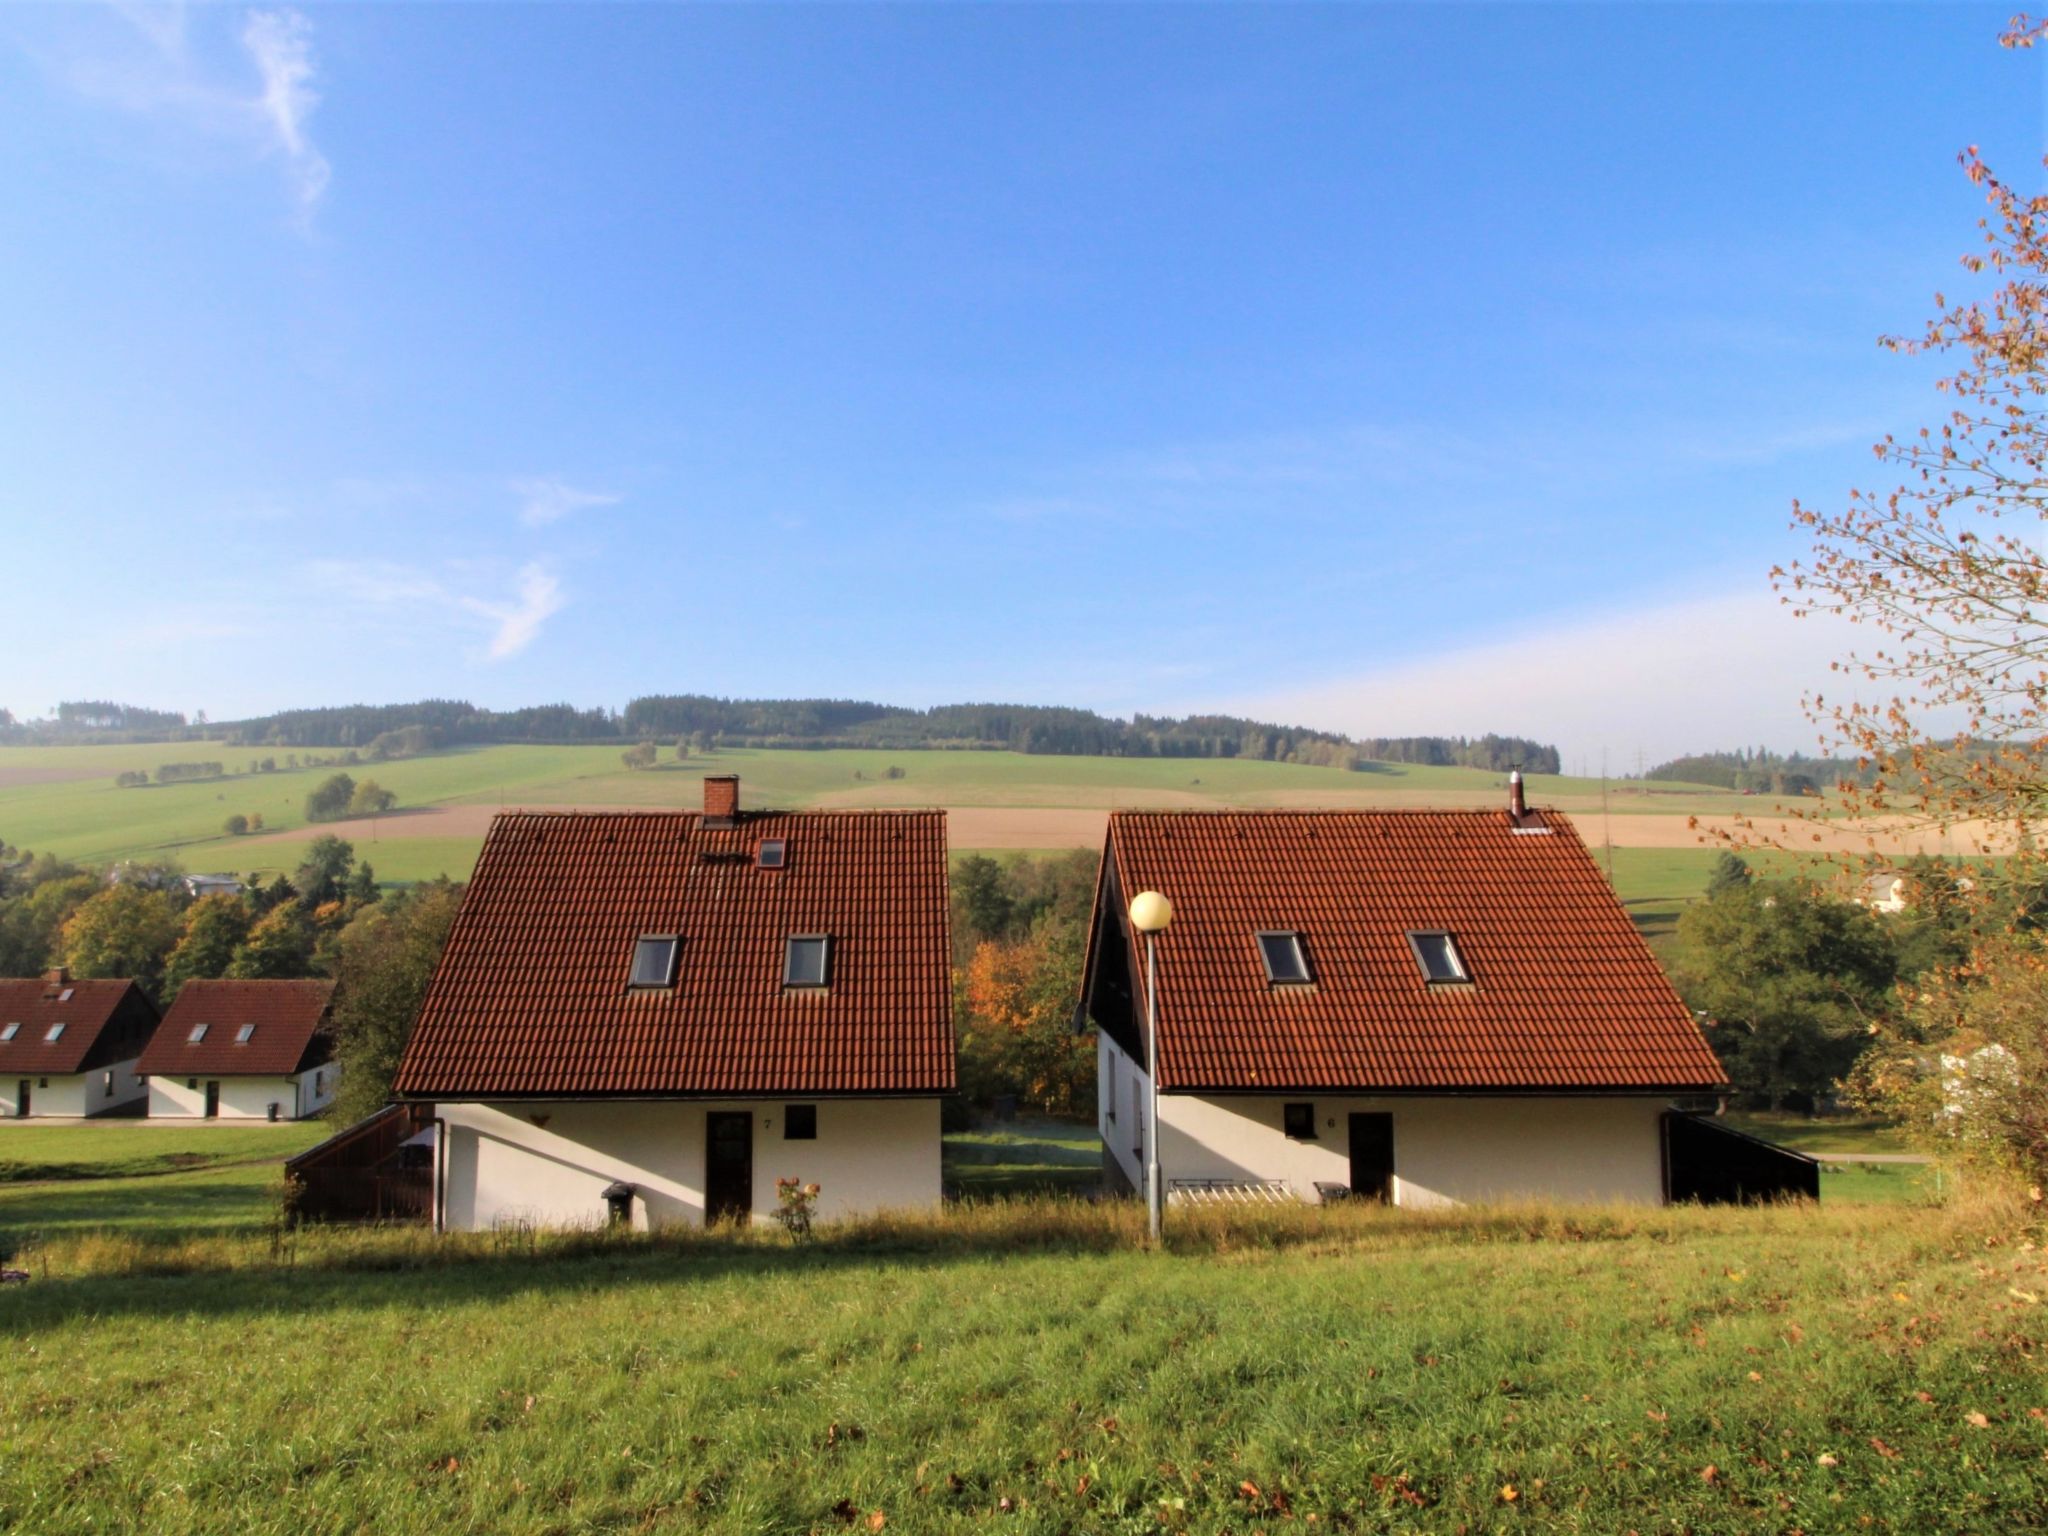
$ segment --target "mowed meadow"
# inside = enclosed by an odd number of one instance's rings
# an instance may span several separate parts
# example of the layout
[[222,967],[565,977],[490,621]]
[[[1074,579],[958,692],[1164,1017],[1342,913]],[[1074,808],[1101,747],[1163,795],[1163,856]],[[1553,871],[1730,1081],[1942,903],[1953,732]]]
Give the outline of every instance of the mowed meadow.
[[[749,805],[782,807],[943,806],[955,811],[951,838],[956,849],[1027,850],[1099,846],[1105,813],[1114,808],[1483,807],[1502,803],[1505,776],[1476,770],[1385,763],[1355,771],[1247,760],[1074,757],[984,751],[724,750],[679,763],[670,751],[653,770],[626,770],[617,745],[487,746],[346,768],[356,778],[372,777],[399,797],[394,812],[372,820],[308,828],[302,809],[306,795],[334,766],[249,773],[251,759],[287,754],[207,743],[0,748],[0,842],[93,864],[138,857],[174,857],[192,872],[287,873],[298,860],[297,843],[327,829],[349,838],[386,883],[467,875],[491,815],[500,807],[695,807],[705,773],[739,773]],[[1531,776],[1531,800],[1572,812],[1590,846],[1612,833],[1615,881],[1625,898],[1667,903],[1698,893],[1715,854],[1690,817],[1728,818],[1765,808],[1755,799],[1700,786],[1614,783],[1563,776]],[[116,774],[187,760],[219,760],[229,771],[223,778],[140,788],[116,788]],[[230,814],[263,816],[262,834],[229,838],[221,827]]]
[[[1022,1180],[1079,1167],[1085,1130],[978,1134],[949,1144],[949,1173],[971,1194],[943,1212],[842,1223],[799,1245],[773,1231],[433,1235],[421,1229],[287,1230],[269,1218],[277,1165],[243,1161],[251,1140],[278,1131],[271,1158],[297,1148],[289,1128],[254,1128],[216,1165],[151,1178],[134,1173],[148,1127],[103,1128],[76,1145],[22,1142],[0,1190],[0,1234],[30,1279],[0,1295],[0,1528],[42,1532],[685,1531],[766,1533],[944,1531],[994,1524],[1017,1532],[1544,1531],[2022,1531],[2048,1526],[2048,1277],[2036,1205],[1989,1186],[1873,1204],[1710,1210],[1507,1208],[1432,1213],[1356,1208],[1175,1212],[1162,1251],[1144,1244],[1142,1209],[1042,1194],[990,1198],[1005,1158]],[[69,1158],[56,1185],[22,1180]]]

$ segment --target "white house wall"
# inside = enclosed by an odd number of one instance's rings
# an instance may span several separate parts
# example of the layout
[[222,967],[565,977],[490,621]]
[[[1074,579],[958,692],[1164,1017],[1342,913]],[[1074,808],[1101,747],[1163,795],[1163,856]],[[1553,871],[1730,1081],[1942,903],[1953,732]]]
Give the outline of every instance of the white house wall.
[[[26,1075],[30,1082],[30,1117],[87,1117],[112,1113],[144,1097],[145,1089],[135,1070],[139,1057],[85,1073],[42,1077],[32,1074],[13,1073],[0,1078],[0,1116],[11,1117],[15,1115],[19,1082]],[[108,1091],[110,1076],[112,1092]]]
[[[1348,1114],[1379,1111],[1392,1115],[1396,1204],[1413,1208],[1531,1198],[1583,1203],[1662,1203],[1664,1195],[1660,1116],[1669,1098],[1454,1096],[1379,1097],[1296,1094],[1204,1097],[1169,1093],[1160,1096],[1162,1177],[1166,1180],[1283,1180],[1303,1200],[1314,1200],[1316,1182],[1349,1184]],[[1104,1034],[1099,1036],[1098,1117],[1104,1144],[1134,1188],[1143,1190],[1145,1075],[1139,1066]],[[1289,1102],[1315,1105],[1316,1140],[1289,1139],[1283,1130],[1283,1106]]]
[[752,1114],[753,1219],[766,1220],[777,1205],[775,1181],[786,1176],[822,1186],[816,1209],[821,1221],[889,1208],[933,1207],[942,1199],[940,1107],[936,1099],[872,1100],[796,1100],[816,1105],[817,1139],[793,1141],[783,1139],[783,1101],[549,1102],[439,1105],[446,1126],[445,1221],[450,1230],[484,1230],[520,1222],[540,1226],[590,1226],[604,1220],[603,1188],[616,1181],[636,1186],[635,1226],[698,1225],[705,1219],[706,1114],[721,1110]]
[[[1661,1203],[1664,1197],[1659,1116],[1669,1100],[1597,1097],[1346,1097],[1293,1094],[1281,1096],[1163,1097],[1161,1153],[1167,1179],[1281,1179],[1304,1199],[1314,1199],[1316,1182],[1349,1183],[1348,1114],[1380,1111],[1392,1115],[1396,1205],[1418,1208],[1535,1198],[1581,1203]],[[1290,1101],[1314,1104],[1317,1140],[1292,1140],[1283,1131],[1283,1106]]]
[[1098,1033],[1098,1129],[1104,1148],[1131,1189],[1143,1192],[1148,1106],[1148,1078],[1143,1069],[1104,1033]]
[[271,1104],[277,1104],[279,1119],[304,1118],[332,1102],[340,1071],[333,1063],[292,1076],[193,1077],[158,1073],[148,1080],[149,1114],[151,1118],[204,1118],[207,1081],[220,1082],[219,1119],[269,1119]]

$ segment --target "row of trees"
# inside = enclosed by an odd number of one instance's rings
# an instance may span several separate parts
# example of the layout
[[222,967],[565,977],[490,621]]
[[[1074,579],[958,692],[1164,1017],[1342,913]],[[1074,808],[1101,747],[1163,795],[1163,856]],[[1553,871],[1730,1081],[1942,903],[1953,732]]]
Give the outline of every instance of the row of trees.
[[390,895],[380,892],[372,870],[345,840],[326,835],[308,842],[294,871],[234,895],[187,896],[176,865],[133,863],[96,873],[48,856],[34,858],[0,846],[0,975],[31,975],[60,964],[81,978],[132,977],[166,1009],[186,984],[199,978],[282,979],[329,975],[338,981],[334,1023],[343,1071],[339,1114],[352,1118],[381,1105],[406,1036],[459,904],[461,887],[442,879]]

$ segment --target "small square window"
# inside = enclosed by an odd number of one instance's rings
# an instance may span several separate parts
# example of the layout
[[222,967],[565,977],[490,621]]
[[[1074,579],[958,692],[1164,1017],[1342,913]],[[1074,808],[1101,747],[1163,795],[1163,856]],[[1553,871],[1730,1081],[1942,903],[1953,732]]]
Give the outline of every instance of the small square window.
[[252,1023],[245,1023],[237,1028],[235,1039],[236,1044],[247,1044],[252,1038],[256,1029],[256,1025]]
[[758,846],[756,858],[757,866],[764,869],[778,869],[785,866],[787,851],[785,839],[763,839]]
[[10,1022],[4,1028],[0,1028],[0,1043],[10,1042],[17,1036],[21,1027],[19,1022]]
[[67,1027],[65,1023],[59,1022],[49,1026],[45,1036],[46,1042],[55,1042],[62,1037]]
[[1298,1140],[1312,1140],[1317,1139],[1313,1102],[1292,1102],[1283,1104],[1283,1129],[1288,1138]]
[[188,1090],[196,1090],[198,1087],[198,1079],[189,1077],[186,1081],[186,1086]]
[[812,1104],[794,1104],[784,1106],[784,1140],[817,1140],[817,1106]]
[[636,943],[629,985],[633,988],[664,989],[674,985],[679,939],[671,935],[642,936]]
[[822,988],[829,984],[831,939],[825,935],[796,935],[787,939],[784,985],[790,987]]
[[71,1000],[74,995],[74,989],[70,988],[65,988],[59,994],[57,1001],[62,1002],[67,1002]]
[[188,1035],[188,1043],[200,1043],[206,1038],[210,1025],[202,1022],[194,1025]]
[[1308,983],[1311,979],[1299,933],[1292,931],[1259,932],[1257,938],[1268,981],[1275,985],[1299,985]]
[[1443,931],[1411,931],[1407,936],[1426,981],[1433,985],[1469,982],[1469,975],[1451,935]]

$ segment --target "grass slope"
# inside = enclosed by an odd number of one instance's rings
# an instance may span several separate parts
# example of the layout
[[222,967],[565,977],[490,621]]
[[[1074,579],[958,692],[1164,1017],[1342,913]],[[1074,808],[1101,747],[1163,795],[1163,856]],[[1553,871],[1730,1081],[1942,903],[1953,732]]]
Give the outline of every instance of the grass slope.
[[2042,1255],[1994,1238],[2014,1219],[1823,1210],[1473,1213],[1433,1219],[1380,1211],[1307,1212],[1232,1227],[1188,1221],[1165,1254],[1135,1247],[1136,1211],[1054,1204],[832,1230],[808,1248],[710,1233],[663,1243],[601,1240],[526,1256],[502,1242],[454,1243],[356,1236],[357,1259],[278,1261],[253,1240],[239,1269],[150,1278],[56,1273],[10,1293],[0,1311],[0,1529],[334,1534],[368,1530],[781,1532],[1402,1530],[2021,1531],[2048,1525],[2048,1433]]
[[10,1182],[108,1178],[178,1172],[233,1163],[282,1160],[317,1143],[333,1129],[320,1121],[242,1126],[217,1124],[172,1125],[144,1120],[122,1120],[82,1125],[0,1124],[0,1185]]

